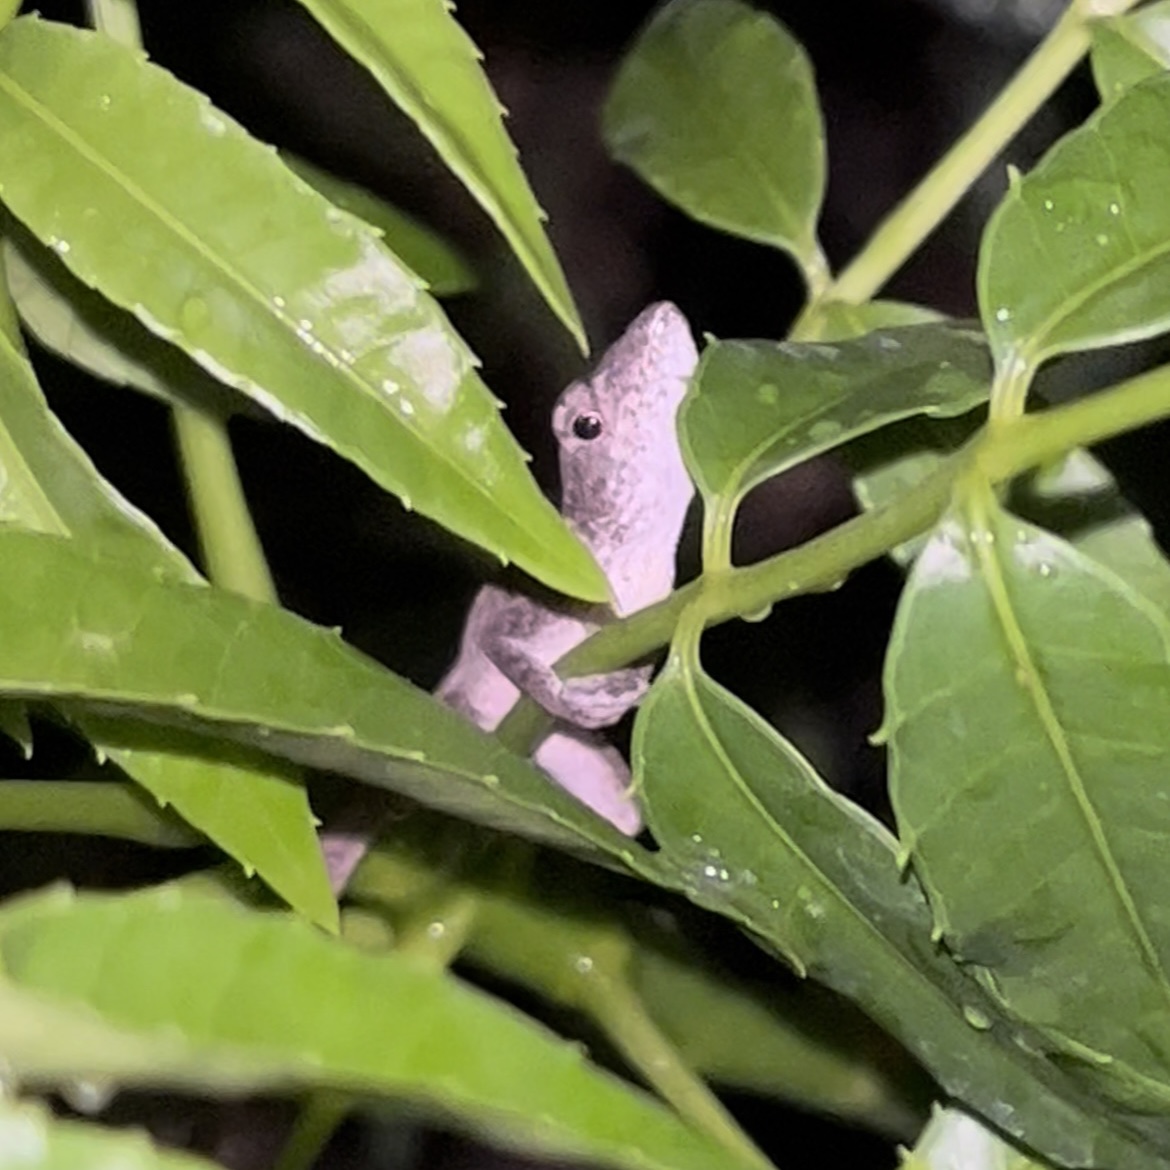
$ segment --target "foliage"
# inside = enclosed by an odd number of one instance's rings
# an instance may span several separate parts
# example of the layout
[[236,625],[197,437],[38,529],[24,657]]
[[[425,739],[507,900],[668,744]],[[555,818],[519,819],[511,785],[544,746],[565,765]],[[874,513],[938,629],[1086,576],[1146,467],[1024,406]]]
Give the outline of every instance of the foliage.
[[[76,1085],[314,1093],[285,1165],[307,1164],[338,1103],[397,1103],[524,1150],[626,1168],[768,1165],[707,1085],[707,1078],[797,1102],[912,1141],[923,1123],[921,1065],[952,1109],[933,1120],[909,1164],[945,1165],[956,1142],[971,1165],[1047,1164],[1151,1170],[1170,1159],[1170,929],[1162,852],[1170,832],[1163,751],[1170,750],[1170,575],[1150,532],[1085,446],[1170,415],[1170,368],[1157,368],[1069,405],[1040,409],[1029,390],[1046,360],[1170,332],[1170,83],[1166,4],[1075,0],[1020,75],[840,274],[831,273],[817,238],[827,147],[810,61],[783,26],[738,0],[669,0],[630,48],[604,112],[610,152],[693,218],[791,255],[809,292],[788,340],[710,340],[678,419],[685,457],[704,502],[703,575],[652,609],[611,625],[565,659],[565,673],[614,668],[665,645],[669,656],[636,720],[631,759],[654,847],[625,838],[550,783],[524,756],[545,717],[526,700],[489,736],[326,631],[278,607],[235,474],[224,420],[257,407],[323,444],[444,527],[575,598],[604,596],[598,570],[538,490],[469,353],[432,295],[472,287],[466,264],[428,230],[305,163],[283,159],[142,54],[132,0],[92,0],[92,31],[14,15],[0,32],[0,170],[6,282],[0,337],[0,728],[31,751],[28,710],[68,723],[93,744],[99,780],[0,782],[0,827],[115,836],[169,849],[203,841],[233,862],[154,887],[108,894],[54,887],[0,905],[0,1055],[13,1082],[42,1092]],[[886,660],[884,723],[896,833],[831,788],[791,744],[702,669],[703,629],[821,588],[888,554],[910,564]],[[559,321],[580,339],[580,321],[473,45],[441,3],[304,0],[304,7],[410,116],[491,217]],[[168,404],[204,548],[206,578],[103,479],[42,398],[19,325],[68,361]],[[1025,175],[1015,174],[980,243],[978,327],[873,296],[1089,49],[1103,105]],[[863,514],[794,550],[755,565],[732,566],[731,527],[751,488],[828,450],[850,465]],[[304,770],[322,769],[420,803],[359,870],[342,917],[327,887]],[[197,1165],[91,1123],[55,1121],[35,1103],[9,1101],[0,1115],[0,1165]],[[623,1078],[465,976],[479,968],[588,1019],[631,1075]],[[728,974],[706,941],[719,920],[748,932],[777,962],[766,980]],[[648,916],[631,889],[703,908]]]

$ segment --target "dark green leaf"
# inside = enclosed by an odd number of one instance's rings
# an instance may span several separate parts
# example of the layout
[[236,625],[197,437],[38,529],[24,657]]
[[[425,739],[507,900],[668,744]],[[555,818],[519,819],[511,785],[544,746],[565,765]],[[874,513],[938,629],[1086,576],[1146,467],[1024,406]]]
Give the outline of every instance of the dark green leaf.
[[688,467],[705,499],[728,513],[753,486],[795,465],[894,421],[914,415],[946,417],[964,413],[987,398],[991,373],[985,341],[979,332],[945,325],[924,325],[871,333],[864,337],[828,344],[716,341],[707,347],[680,413],[680,432]]
[[985,230],[977,279],[981,311],[999,370],[1009,373],[1063,352],[1115,345],[1157,335],[1170,327],[1170,200],[1170,140],[1164,131],[1170,120],[1170,76],[1157,77],[1127,91],[1057,143],[1031,173],[1014,183]]
[[586,345],[584,330],[560,265],[543,229],[544,214],[537,204],[502,122],[503,110],[480,65],[481,54],[453,17],[451,5],[425,0],[300,0],[337,42],[369,71],[388,96],[412,118],[451,170],[492,218],[552,309],[582,348]]
[[474,359],[412,275],[400,266],[366,225],[330,205],[197,93],[107,37],[29,17],[14,21],[0,36],[0,180],[6,205],[82,279],[183,349],[218,377],[349,459],[422,512],[566,592],[602,601],[607,592],[599,570],[534,484],[519,450],[474,370]]
[[918,561],[902,600],[886,666],[887,721],[892,757],[891,792],[904,842],[930,896],[937,928],[949,948],[966,963],[977,965],[998,1003],[1043,1034],[1043,1045],[1099,1090],[1135,1108],[1164,1111],[1170,1099],[1170,989],[1166,966],[1170,940],[1162,862],[1170,821],[1164,790],[1170,699],[1170,625],[1165,614],[1111,573],[1054,536],[979,500],[943,523]]
[[824,136],[811,65],[801,47],[774,17],[737,0],[672,0],[653,17],[624,60],[605,108],[603,132],[610,154],[633,169],[662,196],[698,220],[728,232],[787,250],[809,275],[823,276],[824,262],[815,234],[825,181]]
[[741,1165],[645,1094],[590,1065],[579,1050],[442,970],[392,954],[372,955],[337,942],[291,917],[245,910],[226,899],[173,887],[133,895],[87,896],[60,889],[19,900],[0,912],[0,1045],[13,1075],[36,1082],[58,1083],[81,1075],[100,1083],[194,1088],[217,1093],[314,1087],[389,1097],[530,1150],[636,1170],[723,1170]]
[[854,1000],[923,1062],[953,1097],[1062,1164],[1155,1168],[1170,1148],[1170,1129],[1163,1120],[1100,1105],[1088,1091],[1041,1058],[1027,1032],[1004,1018],[985,991],[935,945],[927,905],[915,881],[900,870],[896,843],[874,819],[825,785],[802,758],[746,706],[675,652],[641,709],[635,728],[634,760],[652,830],[680,885],[693,900],[739,922],[810,974]]
[[204,751],[215,754],[215,741],[228,741],[312,767],[325,768],[392,789],[458,815],[580,851],[600,849],[619,862],[638,846],[586,809],[532,765],[432,697],[350,649],[335,632],[315,627],[286,611],[207,586],[167,583],[52,537],[0,528],[0,694],[48,696],[93,718],[102,713],[121,717],[102,722],[104,742],[128,750],[159,750],[167,739],[151,727],[157,722],[210,738]]

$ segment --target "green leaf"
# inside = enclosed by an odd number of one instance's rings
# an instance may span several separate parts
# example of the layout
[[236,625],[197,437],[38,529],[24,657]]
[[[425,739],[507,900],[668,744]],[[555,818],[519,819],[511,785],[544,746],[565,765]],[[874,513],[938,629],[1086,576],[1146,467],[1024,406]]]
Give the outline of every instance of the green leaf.
[[[673,916],[668,925],[630,906],[616,881],[572,858],[544,850],[522,887],[499,883],[499,852],[477,850],[467,837],[467,827],[420,812],[397,822],[393,833],[364,862],[347,889],[349,899],[427,923],[443,919],[433,905],[473,900],[475,910],[459,960],[588,1018],[621,1052],[629,1020],[606,1015],[616,984],[626,1001],[636,1001],[694,1071],[719,1083],[774,1096],[901,1137],[915,1134],[921,1118],[914,1102],[925,1078],[872,1024],[837,998],[812,985],[748,984],[716,961],[720,936],[703,951],[685,942]],[[0,784],[0,824],[4,811]]]
[[156,1147],[144,1133],[55,1118],[47,1107],[38,1103],[16,1101],[6,1097],[0,1099],[0,1170],[163,1170],[216,1170],[215,1164],[187,1153]]
[[24,326],[42,346],[103,381],[135,389],[169,405],[194,401],[225,416],[248,402],[216,380],[180,350],[152,334],[134,316],[118,308],[75,278],[54,254],[14,224],[3,241],[3,260],[9,291]]
[[[116,722],[82,712],[67,712],[101,755],[108,756],[161,802],[169,803],[186,820],[305,915],[328,929],[336,929],[337,910],[316,838],[314,821],[303,786],[284,768],[273,768],[271,761],[230,757],[201,743],[189,757],[176,750],[176,742],[126,745]],[[0,515],[17,524],[40,532],[70,536],[78,547],[146,573],[151,580],[177,580],[197,586],[202,581],[182,555],[101,476],[48,409],[22,349],[7,299],[0,296],[4,326],[0,335]]]
[[443,237],[408,214],[357,184],[345,181],[297,156],[282,151],[281,156],[286,165],[336,206],[361,219],[378,231],[395,256],[425,282],[431,292],[438,297],[453,296],[476,289],[478,282],[476,275],[462,254]]
[[53,1084],[78,1075],[108,1083],[189,1088],[222,1093],[311,1087],[392,1098],[527,1150],[638,1170],[720,1170],[740,1165],[649,1096],[588,1064],[580,1050],[442,970],[392,954],[373,955],[329,939],[293,918],[247,910],[224,899],[173,887],[130,895],[76,895],[61,889],[19,900],[0,914],[0,1047],[16,1077]]
[[680,412],[679,427],[686,463],[708,506],[717,505],[728,517],[751,487],[806,460],[892,422],[913,415],[945,417],[964,413],[987,398],[991,373],[984,337],[975,331],[947,325],[924,325],[878,332],[832,344],[715,341],[707,346]]
[[323,768],[395,790],[454,814],[582,852],[602,851],[621,862],[638,847],[550,781],[545,774],[427,694],[350,649],[335,632],[318,628],[286,611],[208,586],[167,583],[54,537],[0,528],[0,694],[50,697],[74,711],[119,716],[102,724],[102,733],[123,749],[160,750],[157,723],[209,738],[202,751],[215,755],[215,741],[228,741],[312,767]]
[[920,558],[901,601],[886,668],[887,726],[891,748],[891,795],[910,857],[930,896],[937,929],[951,952],[978,968],[997,1002],[1043,1035],[1042,1044],[1097,1090],[1136,1108],[1162,1110],[1170,1100],[1170,990],[1163,847],[1170,825],[1164,794],[1170,696],[1170,624],[1163,612],[1074,547],[978,498],[943,523]]
[[985,230],[979,262],[978,289],[982,317],[999,371],[1009,372],[1018,365],[1033,366],[1058,353],[1116,345],[1151,337],[1170,329],[1170,204],[1164,194],[1170,187],[1170,142],[1163,130],[1170,119],[1170,77],[1161,76],[1130,89],[1057,143],[1030,174],[1013,183]]
[[1017,485],[1010,499],[1013,511],[1069,540],[1081,553],[1104,565],[1164,613],[1170,616],[1170,565],[1154,537],[1150,523],[1122,496],[1112,475],[1095,457],[1083,450],[1074,451],[1056,465]]
[[0,830],[9,831],[72,833],[105,836],[163,848],[179,848],[200,844],[200,839],[175,817],[167,813],[139,790],[124,783],[33,780],[2,780],[0,784]]
[[[984,420],[983,412],[977,409],[963,416],[949,418],[911,417],[864,436],[841,450],[841,457],[851,470],[853,491],[861,507],[868,512],[890,505],[899,497],[914,490],[941,466],[944,460],[964,444]],[[908,569],[929,538],[928,530],[891,549],[888,554],[901,568]]]
[[1108,101],[1135,85],[1170,68],[1170,2],[1160,0],[1126,15],[1093,19],[1088,26],[1092,37],[1091,62],[1094,79],[1102,99]]
[[725,231],[788,251],[809,277],[823,279],[825,263],[815,234],[825,183],[824,134],[811,66],[802,48],[775,18],[737,0],[674,0],[655,14],[623,61],[604,110],[603,135],[612,156],[632,169],[661,195],[698,220]]
[[924,1063],[951,1096],[1057,1162],[1075,1166],[1156,1167],[1170,1150],[1170,1129],[1163,1120],[1102,1103],[1058,1067],[1042,1059],[1027,1031],[1005,1019],[988,994],[943,952],[932,939],[930,912],[916,882],[899,868],[895,841],[874,819],[823,783],[799,754],[738,699],[706,677],[690,658],[675,651],[639,713],[634,734],[633,762],[663,864],[674,868],[679,886],[696,902],[739,922],[801,969],[855,1001]]
[[450,5],[427,0],[299,0],[344,50],[368,70],[387,95],[413,120],[451,170],[493,220],[547,302],[584,352],[587,348],[584,329],[558,261],[542,226],[545,218],[517,161],[516,151],[502,124],[503,110],[480,65],[480,53],[452,15]]
[[23,17],[0,34],[0,182],[5,203],[78,277],[192,356],[208,370],[316,439],[332,447],[419,510],[559,589],[597,601],[607,597],[601,572],[537,488],[465,349],[437,307],[364,224],[330,205],[197,93],[105,36]]
[[930,308],[911,303],[892,300],[875,300],[859,304],[829,301],[819,305],[808,330],[801,335],[800,341],[836,341],[863,336],[877,330],[892,329],[906,326],[945,322],[946,315]]

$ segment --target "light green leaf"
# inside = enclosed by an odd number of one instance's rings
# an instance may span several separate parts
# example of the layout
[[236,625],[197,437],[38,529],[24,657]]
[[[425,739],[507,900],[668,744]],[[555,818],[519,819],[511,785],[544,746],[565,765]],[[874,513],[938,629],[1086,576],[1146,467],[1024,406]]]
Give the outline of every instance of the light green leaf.
[[0,528],[0,694],[50,697],[76,711],[119,716],[102,724],[102,733],[123,749],[159,749],[152,723],[188,730],[209,739],[203,751],[215,755],[217,741],[228,741],[311,767],[323,768],[395,790],[454,814],[582,852],[600,849],[619,862],[639,848],[549,780],[545,774],[427,694],[349,648],[335,632],[315,627],[286,611],[207,586],[167,583],[54,537]]
[[991,372],[984,337],[973,330],[943,325],[925,325],[877,332],[832,344],[715,341],[706,347],[678,418],[686,463],[705,500],[729,514],[753,486],[806,460],[892,422],[913,415],[944,417],[964,413],[987,398]]
[[891,793],[903,839],[929,894],[938,930],[950,951],[977,968],[999,1004],[1043,1034],[1043,1044],[1097,1091],[1135,1108],[1163,1111],[1170,1098],[1170,984],[1165,967],[1170,940],[1162,859],[1170,821],[1164,798],[1167,714],[1170,710],[1170,626],[1164,613],[1072,546],[978,498],[942,524],[920,558],[901,601],[886,668],[887,726],[891,748]]
[[1014,183],[985,229],[979,262],[978,289],[982,317],[999,370],[1010,373],[1017,365],[1033,366],[1058,353],[1116,345],[1154,336],[1170,328],[1170,204],[1164,196],[1170,185],[1170,141],[1164,131],[1170,119],[1170,77],[1163,75],[1127,91],[1057,143],[1031,173]]
[[282,151],[281,158],[290,168],[336,206],[361,219],[381,233],[386,244],[399,260],[424,281],[430,291],[437,297],[453,296],[473,290],[478,284],[476,275],[462,254],[442,236],[403,211],[357,184],[345,181],[297,156]]
[[943,322],[947,320],[946,315],[930,308],[911,303],[892,300],[875,300],[859,304],[829,301],[819,305],[808,330],[801,334],[800,341],[834,341],[863,336],[876,330],[891,329],[907,326]]
[[45,1105],[0,1098],[0,1170],[217,1170],[213,1163],[190,1154],[156,1147],[144,1133],[56,1118]]
[[0,1046],[14,1075],[39,1084],[80,1076],[107,1083],[190,1088],[219,1093],[324,1088],[395,1099],[527,1150],[635,1170],[721,1170],[741,1165],[646,1094],[587,1063],[580,1050],[442,970],[391,954],[373,955],[327,938],[294,918],[246,910],[224,899],[172,887],[133,895],[78,895],[59,890],[23,898],[0,913]]
[[639,712],[634,734],[633,761],[662,861],[675,869],[678,882],[691,899],[738,922],[811,975],[852,999],[918,1057],[951,1096],[1061,1164],[1155,1168],[1170,1150],[1170,1128],[1163,1119],[1104,1104],[1055,1065],[1043,1060],[1027,1031],[1005,1019],[986,992],[943,952],[932,939],[930,912],[916,882],[899,868],[895,841],[872,817],[826,786],[803,759],[751,710],[676,650]]
[[1159,0],[1126,15],[1095,19],[1088,24],[1092,38],[1091,61],[1094,79],[1103,100],[1115,98],[1127,89],[1170,68],[1170,2]]
[[3,241],[3,259],[8,288],[23,324],[41,345],[103,381],[132,388],[168,404],[198,402],[203,408],[227,415],[248,401],[223,385],[178,349],[155,336],[132,315],[120,309],[76,279],[51,251],[14,225]]
[[623,61],[604,110],[603,134],[611,156],[632,168],[662,196],[704,224],[788,251],[810,278],[823,279],[825,263],[815,234],[825,183],[824,134],[811,66],[803,49],[774,17],[737,0],[673,0],[655,14]]
[[165,848],[187,847],[200,844],[200,838],[141,791],[124,783],[33,780],[2,780],[0,784],[0,831],[73,833],[104,836]]
[[607,596],[601,572],[540,492],[474,369],[474,361],[437,307],[364,224],[330,205],[203,97],[103,35],[22,17],[0,34],[0,183],[6,205],[82,279],[199,361],[207,370],[362,467],[375,480],[445,526],[519,565],[555,588],[598,601]]
[[503,110],[480,65],[481,54],[453,17],[450,5],[430,0],[299,0],[338,43],[371,74],[389,97],[414,121],[452,171],[495,222],[551,308],[584,351],[587,347],[584,329],[558,261],[543,228],[544,216],[517,161],[516,151],[502,124]]
[[[230,757],[206,744],[198,744],[190,757],[178,752],[174,737],[167,743],[126,745],[116,721],[102,720],[92,713],[66,711],[101,754],[109,757],[160,801],[171,804],[181,816],[310,919],[335,930],[338,913],[315,834],[315,823],[303,787],[286,768],[274,768],[271,761]],[[7,298],[0,295],[0,494],[0,515],[21,526],[45,533],[70,536],[79,547],[147,574],[151,580],[176,580],[198,586],[202,578],[150,522],[108,485],[50,412],[23,352]]]

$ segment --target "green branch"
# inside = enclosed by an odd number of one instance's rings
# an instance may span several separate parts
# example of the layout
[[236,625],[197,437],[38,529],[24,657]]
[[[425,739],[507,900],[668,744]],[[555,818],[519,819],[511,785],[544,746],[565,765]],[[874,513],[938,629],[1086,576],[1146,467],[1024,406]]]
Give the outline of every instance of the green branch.
[[[1005,481],[1071,451],[1170,416],[1170,366],[1163,366],[1072,404],[999,424],[988,425],[918,485],[881,508],[852,519],[797,548],[753,565],[700,577],[661,602],[600,630],[557,662],[558,673],[570,676],[611,670],[648,655],[669,642],[684,610],[693,603],[701,608],[705,626],[737,617],[753,616],[782,599],[834,587],[850,573],[932,527],[948,507],[958,478],[972,469],[992,483]],[[511,749],[524,752],[549,725],[549,717],[531,699],[521,698],[496,732]]]
[[988,109],[877,228],[864,248],[829,287],[826,298],[851,303],[861,303],[873,297],[925,240],[1073,70],[1089,48],[1091,20],[1123,13],[1136,4],[1138,0],[1075,0]]

